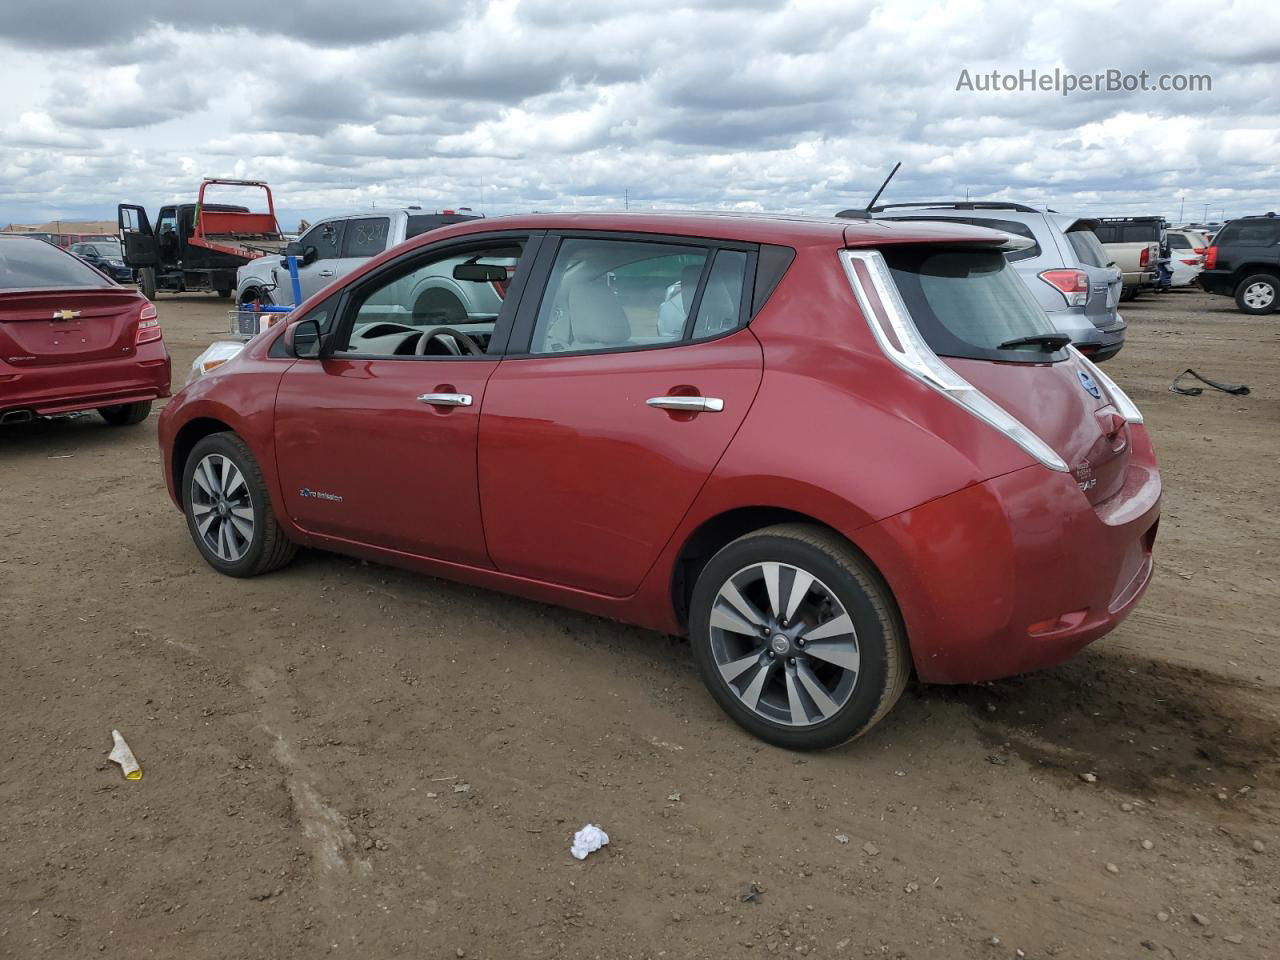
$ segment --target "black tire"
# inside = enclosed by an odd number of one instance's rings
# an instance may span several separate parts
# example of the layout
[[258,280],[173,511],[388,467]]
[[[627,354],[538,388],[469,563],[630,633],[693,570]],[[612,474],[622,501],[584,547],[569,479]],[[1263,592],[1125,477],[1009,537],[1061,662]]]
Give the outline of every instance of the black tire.
[[224,288],[218,288],[216,291],[218,297],[224,299],[229,299],[233,291],[231,287]]
[[[217,571],[229,576],[243,578],[261,575],[286,565],[294,558],[297,548],[285,535],[278,522],[259,466],[248,446],[233,432],[221,432],[207,436],[196,443],[183,466],[181,496],[190,534],[202,556]],[[208,543],[200,529],[196,511],[199,507],[193,494],[197,467],[211,455],[229,460],[242,476],[247,493],[247,503],[253,518],[252,535],[242,556],[231,558],[220,557]]]
[[239,297],[239,306],[241,310],[252,309],[255,303],[264,306],[274,305],[271,295],[266,291],[253,287],[245,289]]
[[152,401],[141,401],[135,403],[115,405],[98,408],[98,412],[107,423],[112,426],[129,426],[138,424],[145,420],[151,411]]
[[[906,688],[911,666],[904,628],[889,590],[877,571],[842,537],[823,527],[804,524],[782,524],[752,532],[726,545],[702,569],[694,589],[690,612],[690,637],[696,665],[712,696],[736,722],[755,736],[780,747],[798,750],[827,749],[865,734],[889,712]],[[748,706],[720,671],[711,622],[712,611],[725,584],[760,563],[780,563],[808,573],[843,606],[854,626],[859,660],[851,692],[840,706],[822,719],[799,727],[771,719]],[[806,659],[801,650],[794,650],[800,660]]]
[[156,280],[155,269],[151,267],[144,267],[139,269],[138,274],[139,287],[143,296],[150,300],[154,301],[156,294]]
[[1267,315],[1275,312],[1280,305],[1280,277],[1271,274],[1261,273],[1246,277],[1237,285],[1234,296],[1238,309],[1247,314],[1257,316]]

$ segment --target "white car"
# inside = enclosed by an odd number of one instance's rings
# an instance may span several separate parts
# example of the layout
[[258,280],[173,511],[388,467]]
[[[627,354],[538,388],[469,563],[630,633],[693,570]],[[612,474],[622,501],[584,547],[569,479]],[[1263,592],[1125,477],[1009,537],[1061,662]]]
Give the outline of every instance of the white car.
[[1170,252],[1170,268],[1172,272],[1171,286],[1176,288],[1192,285],[1203,267],[1204,258],[1202,254],[1204,239],[1198,231],[1184,230],[1171,230],[1166,233]]

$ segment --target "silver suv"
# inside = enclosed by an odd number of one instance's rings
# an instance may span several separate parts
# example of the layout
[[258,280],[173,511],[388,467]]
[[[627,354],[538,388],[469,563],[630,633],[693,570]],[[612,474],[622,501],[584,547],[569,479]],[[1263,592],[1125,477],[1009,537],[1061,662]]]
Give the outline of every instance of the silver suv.
[[[1093,231],[1100,221],[1072,216],[1010,202],[931,202],[887,205],[871,208],[870,215],[876,219],[922,221],[956,221],[1002,231],[1027,241],[1023,247],[1005,254],[1059,331],[1071,336],[1076,347],[1096,363],[1116,355],[1124,345],[1126,324],[1117,309],[1122,287],[1122,273],[1109,259]],[[858,214],[862,211],[845,211],[837,216]]]

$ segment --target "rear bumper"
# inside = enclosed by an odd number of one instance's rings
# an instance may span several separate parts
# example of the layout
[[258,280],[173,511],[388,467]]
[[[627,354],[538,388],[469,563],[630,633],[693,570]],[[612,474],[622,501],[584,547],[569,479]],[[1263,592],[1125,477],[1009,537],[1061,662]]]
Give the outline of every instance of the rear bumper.
[[1123,274],[1122,283],[1124,288],[1139,288],[1152,286],[1155,281],[1155,274],[1151,271],[1141,271],[1137,272],[1127,272]]
[[123,360],[111,360],[87,363],[52,365],[45,367],[18,367],[0,362],[0,412],[12,410],[29,410],[40,416],[160,398],[170,396],[171,364],[164,344],[161,340],[139,346],[134,357]]
[[1214,271],[1201,271],[1196,278],[1195,282],[1206,292],[1221,295],[1234,296],[1234,285],[1230,274],[1225,274]]
[[917,672],[928,683],[965,683],[986,681],[1060,663],[1119,624],[1141,597],[1152,576],[1152,551],[1160,510],[1161,483],[1145,428],[1131,428],[1132,456],[1122,491],[1097,506],[1088,503],[1071,475],[1033,466],[967,488],[861,530],[857,541],[885,574],[902,611]]

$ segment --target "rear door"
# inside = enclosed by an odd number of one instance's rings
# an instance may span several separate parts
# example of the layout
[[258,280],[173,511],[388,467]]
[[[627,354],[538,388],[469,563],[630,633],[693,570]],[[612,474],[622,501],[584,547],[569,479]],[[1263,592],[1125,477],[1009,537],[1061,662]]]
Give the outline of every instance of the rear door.
[[1089,295],[1086,305],[1086,314],[1095,325],[1102,327],[1114,323],[1122,287],[1122,272],[1113,262],[1093,231],[1093,225],[1096,221],[1078,220],[1065,226],[1065,236],[1080,266],[1089,276]]
[[745,326],[756,254],[752,249],[673,238],[636,240],[597,234],[550,239],[535,278],[541,297],[526,296],[512,337],[512,356],[504,359],[488,383],[479,439],[480,487],[487,547],[496,567],[504,572],[620,597],[636,590],[720,458],[754,400],[763,369],[761,345]]
[[0,241],[0,358],[15,367],[34,367],[125,358],[132,355],[141,303],[135,291],[118,286],[76,257],[42,241],[25,238]]
[[134,268],[147,267],[154,267],[158,265],[158,249],[157,242],[146,212],[141,206],[128,204],[118,204],[118,226],[120,238],[122,242],[123,258],[127,265]]
[[934,251],[924,246],[887,252],[890,271],[915,324],[932,349],[954,370],[1028,427],[1064,459],[1090,503],[1097,503],[1117,493],[1123,484],[1129,458],[1128,425],[1107,394],[1072,353],[1031,343],[1006,346],[1014,341],[1054,332],[1043,313],[1003,264],[1000,254],[975,251]]

